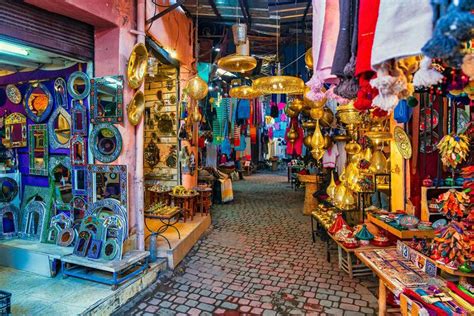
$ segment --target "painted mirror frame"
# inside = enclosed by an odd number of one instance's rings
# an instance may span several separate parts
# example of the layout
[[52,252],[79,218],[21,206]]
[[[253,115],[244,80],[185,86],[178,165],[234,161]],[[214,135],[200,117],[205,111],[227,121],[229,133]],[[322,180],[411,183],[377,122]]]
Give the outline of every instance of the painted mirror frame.
[[[63,148],[70,148],[71,130],[71,117],[69,113],[62,107],[57,107],[51,116],[48,122],[48,128],[51,147],[54,149]],[[58,125],[56,129],[56,120],[58,120]],[[60,141],[60,137],[64,140]],[[63,118],[63,120],[60,119]]]
[[[114,198],[119,201],[122,206],[126,209],[128,208],[127,193],[127,165],[88,165],[88,189],[89,207],[92,207],[95,202],[104,198]],[[109,178],[112,174],[114,175],[112,184],[118,184],[118,188],[113,186],[108,186],[108,179],[104,179],[107,175]],[[99,181],[104,182],[101,188],[98,197],[98,185],[100,185]],[[108,189],[115,189],[115,192],[107,192]],[[101,178],[96,177],[101,174]],[[120,192],[116,192],[117,188]]]
[[88,184],[88,176],[89,178],[88,171],[86,167],[87,166],[75,166],[77,167],[73,167],[72,174],[73,194],[76,195],[83,195],[87,194]]
[[85,196],[75,195],[72,200],[71,203],[71,216],[73,220],[74,224],[74,226],[79,225],[79,227],[82,220],[87,214],[87,197]]
[[[49,141],[47,129],[47,124],[37,124],[35,125],[29,125],[29,148],[30,152],[29,157],[29,173],[33,175],[48,176],[49,151],[48,148]],[[42,164],[41,162],[39,159],[42,159]]]
[[81,100],[73,100],[72,102],[72,106],[71,113],[72,121],[71,130],[72,134],[77,134],[85,136],[88,134],[87,111]]
[[[67,84],[67,88],[70,95],[74,100],[81,100],[85,98],[89,95],[90,91],[90,82],[89,78],[87,74],[81,71],[77,71],[73,73],[72,73],[69,78]],[[83,86],[83,90],[78,92],[77,87],[78,83],[82,83],[79,81],[82,80]]]
[[[22,226],[21,231],[19,234],[21,238],[26,239],[39,240],[37,241],[44,242],[46,239],[46,235],[47,225],[49,221],[48,214],[45,203],[41,201],[37,201],[33,200],[27,204],[24,210],[23,209],[22,222],[21,220]],[[36,213],[38,217],[38,220],[33,220]],[[37,223],[37,227],[31,226]]]
[[[123,218],[125,227],[124,232],[124,239],[128,238],[128,216],[126,208],[120,204],[120,202],[115,199],[111,198],[105,198],[107,199],[98,200],[92,204],[87,211],[87,215],[93,215],[103,219],[103,215],[102,211],[105,209],[113,213],[114,214],[107,214],[108,216],[113,215],[117,215]],[[107,217],[105,215],[104,219]]]
[[122,150],[122,139],[121,135],[119,131],[114,125],[102,123],[95,126],[92,131],[89,142],[94,158],[103,163],[109,163],[115,161],[119,156]]
[[[72,171],[70,157],[68,156],[54,156],[50,158],[49,167],[50,182],[53,186],[53,194],[56,207],[59,210],[70,210],[70,203],[73,199],[72,184]],[[57,179],[55,174],[56,168],[62,166],[69,172],[65,177],[63,172],[61,179]],[[63,192],[70,195],[70,199],[64,200]]]
[[71,138],[70,143],[70,154],[71,162],[72,166],[86,166],[87,164],[87,151],[88,151],[86,138],[81,135],[75,135]]
[[67,91],[67,86],[66,82],[62,77],[58,77],[54,82],[54,93],[56,105],[58,107],[68,108]]
[[90,120],[92,124],[105,123],[123,123],[123,89],[124,83],[123,76],[107,76],[105,77],[100,77],[91,79],[92,90],[91,93],[92,101],[90,107]]
[[5,118],[5,136],[2,140],[3,145],[7,148],[18,148],[27,146],[27,122],[26,118],[23,114],[19,113],[12,113]]
[[[53,98],[50,92],[46,86],[41,83],[36,84],[30,84],[25,94],[24,101],[24,107],[27,115],[32,121],[36,123],[40,123],[44,121],[48,118],[52,111],[54,102],[53,103]],[[36,100],[39,96],[35,96],[34,92],[37,88],[41,90],[42,93],[46,96],[47,100],[39,100],[41,99]],[[34,103],[41,103],[37,105],[43,107],[43,112],[39,115],[34,112]]]
[[[19,209],[15,206],[7,203],[2,203],[0,207],[0,239],[7,239],[15,237],[19,231],[19,219],[20,213]],[[6,223],[10,222],[11,227],[6,227]],[[11,218],[6,216],[11,213]],[[6,222],[5,217],[8,217]]]
[[72,221],[70,217],[64,213],[59,213],[51,218],[50,225],[48,230],[46,242],[49,243],[53,244],[57,244],[58,239],[60,236],[61,231],[65,229],[73,227],[72,226]]

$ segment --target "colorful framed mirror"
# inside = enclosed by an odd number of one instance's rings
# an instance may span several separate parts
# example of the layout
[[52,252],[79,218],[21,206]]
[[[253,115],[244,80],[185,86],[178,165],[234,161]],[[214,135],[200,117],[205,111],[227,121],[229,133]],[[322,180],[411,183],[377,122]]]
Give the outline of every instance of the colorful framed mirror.
[[50,181],[53,186],[53,192],[54,202],[58,210],[70,210],[70,203],[73,199],[72,182],[72,177],[71,162],[70,157],[66,156],[52,156],[50,158],[49,167]]
[[123,122],[123,76],[107,76],[105,77],[100,77],[91,79],[92,89],[91,95],[92,99],[90,110],[90,119],[92,124],[105,123],[119,123]]
[[71,162],[72,166],[86,166],[87,164],[87,143],[86,138],[81,135],[75,135],[71,138],[70,143],[70,152]]
[[83,104],[82,100],[73,100],[72,105],[71,113],[72,121],[72,129],[71,127],[72,134],[77,134],[85,136],[88,134],[87,113],[86,107]]
[[2,140],[3,145],[7,148],[18,148],[27,146],[27,129],[26,118],[23,114],[19,113],[12,113],[5,118],[5,136]]
[[10,204],[1,204],[0,211],[0,239],[7,239],[15,237],[18,233],[19,229],[19,218],[20,214],[19,209],[15,206]]
[[57,107],[50,118],[48,122],[48,128],[50,140],[51,147],[54,149],[63,148],[69,148],[70,144],[71,132],[71,117],[67,111],[62,107]]
[[88,75],[81,71],[77,71],[72,73],[69,78],[67,84],[67,88],[70,95],[74,100],[81,100],[85,98],[89,95],[90,91],[90,81]]
[[82,219],[86,216],[87,210],[87,200],[86,196],[76,196],[76,194],[71,202],[71,211],[72,209],[71,215],[73,219],[74,223],[74,227],[76,227],[76,225],[80,225]]
[[126,209],[128,208],[127,199],[127,166],[123,165],[88,165],[88,196],[89,200],[88,202],[90,207],[97,201],[109,198],[117,200]]
[[103,223],[104,227],[103,232],[103,242],[104,246],[101,255],[103,259],[110,260],[121,260],[122,258],[123,243],[125,239],[125,230],[127,227],[125,223],[125,220],[122,216],[114,214],[105,218]]
[[102,123],[102,124],[95,125],[91,134],[89,143],[91,147],[91,150],[94,156],[94,158],[101,162],[105,163],[109,163],[115,161],[121,153],[122,149],[122,139],[121,135],[119,131],[114,125]]
[[88,173],[87,168],[84,166],[75,166],[77,167],[73,167],[72,173],[73,177],[73,194],[76,195],[84,195],[87,193]]
[[40,201],[33,200],[27,204],[23,211],[22,220],[22,228],[20,233],[20,237],[26,239],[37,240],[43,243],[46,239],[47,224],[49,221],[48,211],[44,202]]
[[29,128],[29,170],[30,174],[34,175],[47,176],[48,174],[49,153],[48,146],[49,141],[47,129],[47,124],[37,124],[35,125],[30,125]]
[[63,78],[59,77],[54,81],[54,95],[57,108],[58,107],[68,108],[67,91],[66,82]]
[[125,227],[124,232],[124,239],[128,238],[128,216],[126,208],[121,205],[119,201],[113,198],[106,198],[108,199],[98,200],[92,204],[87,211],[87,215],[92,215],[105,219],[110,216],[117,215],[123,218]]
[[[48,231],[47,238],[46,242],[49,243],[56,244],[60,235],[60,233],[64,230],[68,228],[71,228],[73,223],[70,217],[64,213],[59,213],[51,218],[50,225]],[[61,236],[62,239],[65,236]]]
[[35,84],[30,84],[25,94],[24,101],[24,105],[26,114],[33,122],[38,123],[44,122],[48,118],[52,111],[53,107],[53,99],[51,94],[47,87],[41,83]]

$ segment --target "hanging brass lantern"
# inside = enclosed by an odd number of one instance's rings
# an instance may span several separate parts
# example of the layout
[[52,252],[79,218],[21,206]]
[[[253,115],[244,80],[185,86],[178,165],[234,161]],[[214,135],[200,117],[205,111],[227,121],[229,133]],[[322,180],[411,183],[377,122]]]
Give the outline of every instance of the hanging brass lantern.
[[323,118],[324,112],[323,108],[312,108],[310,111],[310,117],[314,120],[319,120]]
[[314,134],[309,134],[305,136],[304,140],[303,144],[304,142],[304,144],[307,148],[311,148],[312,139],[312,135]]
[[146,74],[148,58],[148,52],[144,43],[137,43],[134,47],[130,55],[128,62],[127,70],[127,74],[128,84],[131,89],[138,89],[142,84],[144,80]]
[[293,144],[296,140],[298,137],[299,136],[297,131],[295,130],[293,126],[291,126],[290,130],[288,132],[287,137],[289,141]]
[[342,200],[339,204],[339,207],[344,210],[348,210],[353,209],[356,203],[355,201],[354,194],[352,190],[348,188],[346,188],[343,195]]
[[312,149],[311,153],[314,159],[319,160],[321,159],[324,154],[324,148],[323,150],[324,144],[324,138],[321,131],[319,123],[319,120],[316,120],[315,130],[313,134],[312,139],[311,145]]
[[386,173],[387,169],[387,160],[385,156],[381,150],[376,150],[373,154],[371,159],[370,161],[370,165],[369,170],[374,174]]
[[254,57],[243,55],[236,54],[232,54],[226,56],[219,59],[217,63],[218,67],[226,71],[231,72],[244,73],[253,70],[257,65],[257,61]]
[[331,175],[331,180],[329,185],[326,190],[326,192],[328,195],[330,200],[333,200],[335,195],[336,186],[334,178],[334,174],[332,170]]
[[327,127],[331,126],[334,120],[334,115],[332,111],[327,107],[323,107],[323,116],[321,119],[321,125]]
[[353,140],[352,141],[346,144],[345,147],[345,151],[346,149],[347,154],[352,155],[356,154],[361,151],[361,146]]
[[197,104],[194,106],[194,110],[192,116],[193,121],[196,123],[200,122],[202,119],[202,115],[199,110],[199,106]]
[[302,94],[304,90],[305,85],[303,80],[297,77],[291,76],[287,76],[278,75],[274,76],[270,76],[264,77],[259,78],[254,81],[253,86],[263,94]]
[[229,91],[229,95],[233,98],[244,99],[253,99],[259,97],[260,95],[259,91],[249,86],[238,86],[240,87],[235,87],[230,89]]
[[[304,91],[303,94],[303,99],[305,107],[309,109],[311,108],[322,107],[326,104],[327,99],[324,97],[322,100],[318,101],[313,101],[308,98],[307,95],[310,92],[311,88],[305,85]],[[324,87],[320,89],[322,90],[320,91],[324,92],[326,91]]]
[[346,189],[346,187],[342,184],[344,183],[341,183],[336,186],[333,202],[334,201],[335,206],[340,207],[342,204],[344,200],[344,196]]
[[296,112],[301,112],[303,108],[304,105],[302,100],[298,98],[294,98],[289,104],[289,108]]
[[194,77],[188,81],[186,88],[189,97],[195,100],[200,100],[206,97],[208,92],[208,86],[205,81],[200,78],[199,76]]
[[306,51],[305,56],[305,63],[308,68],[312,69],[313,67],[313,61],[312,48],[310,48]]

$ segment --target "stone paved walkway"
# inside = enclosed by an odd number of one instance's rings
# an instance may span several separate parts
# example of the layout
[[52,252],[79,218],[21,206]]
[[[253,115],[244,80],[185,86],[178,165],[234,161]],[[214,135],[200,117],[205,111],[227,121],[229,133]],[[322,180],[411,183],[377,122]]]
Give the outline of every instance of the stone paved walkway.
[[213,209],[213,227],[193,249],[179,267],[170,275],[161,279],[155,287],[124,307],[117,314],[147,315],[158,314],[166,315],[181,314],[199,315],[222,314],[231,315],[241,313],[272,315],[301,314],[324,315],[375,315],[376,299],[367,288],[361,285],[358,279],[351,280],[345,273],[338,271],[336,264],[325,262],[324,245],[320,241],[313,245],[311,238],[309,218],[302,215],[303,193],[291,191],[284,175],[256,174],[234,183],[234,202],[226,205],[216,205]]

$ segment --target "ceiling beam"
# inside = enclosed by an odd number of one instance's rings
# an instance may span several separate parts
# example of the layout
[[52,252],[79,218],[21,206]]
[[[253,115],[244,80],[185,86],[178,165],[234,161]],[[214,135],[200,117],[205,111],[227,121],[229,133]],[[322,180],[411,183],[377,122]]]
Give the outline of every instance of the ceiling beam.
[[302,20],[302,23],[304,23],[306,19],[306,17],[308,13],[310,7],[312,3],[312,0],[308,0],[307,3],[306,8],[305,8]]
[[219,19],[223,18],[222,17],[218,9],[214,0],[209,0],[209,4],[210,4],[212,9],[214,13],[217,17]]
[[246,23],[248,27],[248,29],[250,29],[251,23],[251,17],[250,19],[247,9],[248,11],[248,4],[246,9],[246,5],[245,0],[239,0],[239,5],[242,13],[245,19]]

